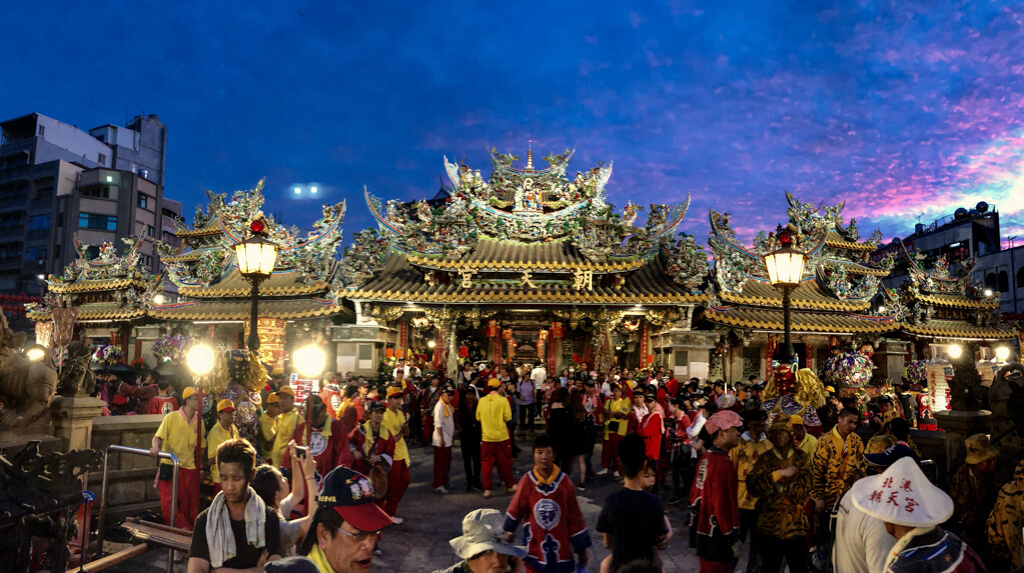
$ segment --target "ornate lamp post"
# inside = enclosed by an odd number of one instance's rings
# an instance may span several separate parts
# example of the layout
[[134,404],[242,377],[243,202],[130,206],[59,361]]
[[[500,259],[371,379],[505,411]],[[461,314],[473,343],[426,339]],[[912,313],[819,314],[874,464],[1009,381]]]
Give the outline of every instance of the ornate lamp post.
[[782,247],[763,256],[771,284],[782,291],[783,295],[784,327],[784,342],[780,354],[780,364],[791,366],[795,353],[791,341],[791,321],[790,317],[791,297],[791,291],[799,285],[802,278],[806,255],[792,247],[792,237],[788,231],[782,229],[777,236]]
[[249,238],[234,245],[234,250],[240,274],[251,284],[251,303],[250,332],[247,339],[247,347],[250,352],[256,352],[259,348],[259,339],[257,333],[259,284],[271,276],[277,256],[277,245],[266,239],[266,224],[261,216],[250,223],[251,234]]

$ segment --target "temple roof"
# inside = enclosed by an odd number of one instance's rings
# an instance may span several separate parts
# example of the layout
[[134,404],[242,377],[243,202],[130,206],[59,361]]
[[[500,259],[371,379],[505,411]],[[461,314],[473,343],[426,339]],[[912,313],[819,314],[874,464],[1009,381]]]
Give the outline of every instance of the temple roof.
[[[327,280],[315,280],[308,282],[301,282],[297,280],[298,271],[294,270],[276,271],[266,280],[260,284],[259,291],[260,297],[307,295],[319,293],[326,293],[330,288],[330,275],[323,278]],[[206,287],[200,286],[184,286],[179,289],[179,294],[184,297],[210,299],[215,298],[243,298],[248,299],[251,289],[251,285],[241,274],[236,265],[231,265],[229,271],[217,282]]]
[[[798,332],[837,334],[876,334],[898,330],[900,325],[890,317],[876,317],[851,313],[834,313],[807,311],[793,309],[791,313],[791,331]],[[709,306],[704,313],[704,318],[716,323],[743,328],[768,330],[784,332],[784,318],[782,310],[739,306]]]
[[643,259],[635,259],[595,263],[590,261],[570,242],[566,239],[531,243],[503,242],[487,238],[481,238],[473,250],[460,258],[451,254],[447,256],[428,256],[411,253],[407,256],[409,262],[417,266],[431,269],[460,271],[466,269],[482,270],[529,269],[541,269],[549,271],[565,271],[586,270],[598,272],[619,272],[635,270],[643,266]]
[[1007,339],[1016,337],[1016,333],[1012,331],[1006,331],[994,326],[976,326],[962,320],[949,320],[933,319],[923,324],[911,324],[905,323],[900,326],[904,331],[914,335],[941,338],[972,339]]
[[339,292],[344,297],[355,300],[374,300],[419,303],[473,304],[484,303],[519,304],[600,304],[604,305],[671,304],[692,303],[707,300],[703,294],[691,294],[674,283],[658,258],[651,259],[642,268],[624,278],[624,284],[618,288],[611,286],[602,286],[595,276],[592,290],[578,289],[563,285],[549,285],[539,280],[537,288],[528,288],[518,284],[489,284],[463,288],[458,280],[446,284],[439,282],[431,284],[424,274],[411,265],[405,253],[392,252],[381,272],[364,286]]
[[146,304],[158,293],[162,291],[163,275],[154,276],[140,266],[140,249],[142,242],[137,236],[124,239],[125,249],[119,257],[113,243],[105,242],[101,245],[98,255],[94,257],[90,254],[90,245],[73,240],[79,257],[66,267],[61,275],[52,275],[47,278],[47,291],[43,304],[29,303],[25,305],[27,317],[35,321],[49,321],[54,307],[77,307],[79,321],[133,321],[145,317]]
[[657,252],[665,239],[670,239],[685,215],[690,200],[674,205],[651,205],[643,228],[632,225],[643,207],[628,203],[620,214],[605,201],[604,189],[612,171],[611,165],[600,165],[585,172],[578,172],[571,182],[564,174],[574,152],[545,156],[548,168],[534,169],[531,149],[524,167],[516,167],[519,156],[491,151],[493,171],[486,182],[478,170],[444,161],[452,186],[444,203],[421,201],[406,203],[396,200],[384,202],[365,192],[367,204],[383,235],[391,238],[394,246],[404,252],[421,256],[443,256],[447,261],[471,251],[479,241],[531,243],[564,239],[576,247],[581,255],[595,265],[614,264],[615,260],[648,257]]
[[[791,300],[792,308],[815,310],[827,310],[846,311],[867,310],[870,306],[870,301],[864,300],[841,300],[834,297],[814,279],[807,279],[791,292]],[[775,287],[766,281],[758,280],[748,280],[740,293],[722,292],[718,295],[722,301],[753,306],[768,307],[782,309],[782,293]]]
[[[162,320],[244,320],[250,317],[250,301],[229,301],[196,300],[153,307],[148,314],[154,318]],[[352,314],[341,303],[333,299],[325,299],[314,297],[279,300],[261,300],[259,306],[259,317],[286,319],[291,320],[317,318],[339,315]]]

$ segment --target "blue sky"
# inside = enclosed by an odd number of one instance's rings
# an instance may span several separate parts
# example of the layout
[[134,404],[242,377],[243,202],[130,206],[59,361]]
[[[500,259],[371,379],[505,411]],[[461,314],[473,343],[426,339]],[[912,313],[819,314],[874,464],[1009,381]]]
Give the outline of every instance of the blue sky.
[[[708,209],[727,211],[744,238],[784,220],[784,189],[810,203],[847,201],[846,215],[856,217],[864,234],[879,226],[887,237],[908,234],[919,216],[923,223],[984,199],[1001,210],[1005,236],[1024,233],[1024,5],[989,2],[744,2],[428,3],[244,2],[20,3],[5,7],[4,45],[9,49],[0,76],[0,117],[37,112],[86,128],[156,112],[169,128],[167,194],[182,200],[189,215],[209,188],[220,193],[250,187],[266,176],[270,211],[281,212],[289,223],[308,225],[319,213],[318,202],[348,200],[347,233],[371,224],[360,194],[363,184],[382,199],[431,197],[441,184],[443,154],[488,172],[487,148],[522,151],[530,139],[538,152],[578,147],[570,173],[613,160],[609,197],[614,204],[681,201],[689,191],[694,203],[681,229],[704,237]],[[318,201],[292,194],[293,186],[314,183],[322,190]]]

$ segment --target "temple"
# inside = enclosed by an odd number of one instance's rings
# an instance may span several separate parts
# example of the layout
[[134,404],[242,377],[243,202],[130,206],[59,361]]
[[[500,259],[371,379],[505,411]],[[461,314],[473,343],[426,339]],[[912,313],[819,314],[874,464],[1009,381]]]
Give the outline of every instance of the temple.
[[[144,336],[151,340],[160,335],[159,330],[192,329],[197,325],[206,327],[204,334],[228,348],[245,348],[244,339],[249,330],[250,285],[239,273],[232,246],[247,237],[249,223],[262,215],[264,199],[262,179],[253,190],[235,192],[229,201],[225,194],[208,193],[210,202],[206,210],[197,207],[191,228],[180,222],[177,236],[183,241],[181,250],[158,244],[169,278],[178,286],[178,301],[150,305],[148,316],[163,324]],[[344,202],[331,206],[324,206],[322,216],[304,237],[296,227],[287,227],[266,216],[268,238],[279,245],[275,271],[259,286],[259,318],[260,354],[274,371],[284,369],[284,342],[288,328],[326,332],[334,321],[352,316],[335,294],[332,286],[339,268],[336,253],[341,240],[345,206]]]
[[125,356],[130,356],[129,342],[132,328],[146,322],[147,306],[163,289],[161,276],[153,276],[141,266],[139,249],[143,241],[137,236],[123,239],[125,244],[122,254],[118,256],[114,243],[104,242],[95,257],[91,256],[90,245],[74,241],[79,257],[65,268],[63,274],[47,276],[47,292],[42,303],[26,303],[27,316],[36,323],[36,338],[39,343],[49,347],[53,331],[53,314],[55,309],[73,309],[71,323],[76,324],[78,335],[91,337],[96,344],[110,344],[121,349]]
[[[888,275],[893,265],[891,258],[875,264],[867,259],[880,239],[879,231],[862,241],[855,220],[846,223],[842,217],[843,203],[833,207],[817,207],[799,201],[787,192],[788,221],[785,227],[797,239],[797,248],[807,253],[803,280],[792,293],[792,323],[793,343],[801,366],[820,371],[832,347],[864,340],[877,340],[881,334],[899,330],[898,317],[891,313],[872,312],[872,300],[880,286],[880,278]],[[781,344],[784,325],[781,291],[770,285],[762,256],[779,247],[776,232],[759,232],[752,248],[741,245],[730,225],[730,215],[711,211],[709,244],[714,258],[710,292],[712,298],[702,318],[721,333],[718,338],[711,377],[733,380],[745,379],[749,376],[768,377]]]
[[565,176],[573,151],[542,158],[547,167],[535,169],[532,148],[519,168],[519,156],[491,151],[492,172],[488,179],[464,164],[444,163],[451,185],[446,197],[436,201],[383,202],[366,192],[367,204],[380,229],[364,229],[344,256],[341,294],[355,304],[356,324],[338,327],[336,341],[365,348],[339,349],[339,356],[354,355],[353,371],[363,372],[380,362],[383,345],[393,337],[395,349],[424,353],[432,347],[434,364],[451,368],[460,355],[479,360],[538,360],[551,370],[587,363],[603,368],[612,364],[616,355],[630,357],[632,363],[674,366],[677,358],[688,363],[687,350],[702,352],[706,363],[710,347],[702,337],[688,339],[695,308],[706,300],[707,256],[691,237],[675,238],[675,232],[686,213],[689,200],[677,205],[651,205],[644,226],[634,226],[641,207],[629,203],[620,213],[605,201],[605,188],[613,166],[599,165],[570,179]]

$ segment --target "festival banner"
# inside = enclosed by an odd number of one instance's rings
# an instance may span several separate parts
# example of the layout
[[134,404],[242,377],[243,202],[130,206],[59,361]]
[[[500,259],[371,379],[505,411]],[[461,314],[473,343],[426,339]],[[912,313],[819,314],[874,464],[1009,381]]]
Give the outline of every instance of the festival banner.
[[408,347],[409,337],[409,326],[407,320],[403,318],[399,322],[398,346],[399,350],[403,350]]
[[773,361],[777,346],[777,336],[774,334],[768,334],[766,339],[765,350],[766,369],[765,376],[766,381],[770,379],[773,372]]
[[643,366],[650,362],[647,358],[649,354],[650,347],[649,332],[649,323],[645,320],[641,319],[639,333],[639,355],[642,360],[646,362]]

